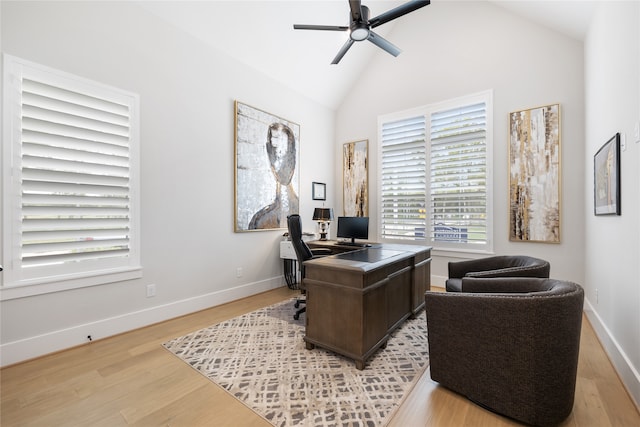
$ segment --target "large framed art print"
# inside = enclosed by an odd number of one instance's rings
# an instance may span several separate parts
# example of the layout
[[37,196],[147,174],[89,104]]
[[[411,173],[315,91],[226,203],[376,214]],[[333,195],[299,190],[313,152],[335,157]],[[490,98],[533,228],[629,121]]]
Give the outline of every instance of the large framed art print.
[[369,215],[368,208],[368,140],[362,140],[343,144],[343,210],[344,216],[354,216],[365,217]]
[[560,121],[560,104],[554,104],[510,113],[509,127],[509,236],[511,241],[530,242],[560,243],[560,228],[561,170]]
[[269,230],[287,228],[287,215],[299,213],[299,167],[300,161],[299,148],[300,126],[291,121],[236,101],[235,108],[235,200],[234,232]]

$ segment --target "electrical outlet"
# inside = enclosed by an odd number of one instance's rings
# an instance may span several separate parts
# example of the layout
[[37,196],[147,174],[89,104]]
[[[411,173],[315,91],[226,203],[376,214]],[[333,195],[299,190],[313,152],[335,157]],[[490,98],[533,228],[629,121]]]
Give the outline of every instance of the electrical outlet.
[[598,289],[595,290],[596,304],[600,303],[599,302],[599,296]]
[[242,267],[238,267],[236,270],[236,276],[237,278],[241,278],[243,274],[243,270]]
[[154,284],[150,284],[146,286],[146,296],[149,297],[147,298],[156,296],[156,285]]

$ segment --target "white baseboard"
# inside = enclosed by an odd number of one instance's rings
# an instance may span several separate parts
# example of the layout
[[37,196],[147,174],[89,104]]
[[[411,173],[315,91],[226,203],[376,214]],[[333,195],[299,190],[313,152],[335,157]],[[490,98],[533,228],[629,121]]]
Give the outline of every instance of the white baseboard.
[[598,338],[618,374],[622,381],[624,386],[634,402],[636,407],[640,409],[640,374],[626,354],[620,346],[600,317],[589,300],[585,298],[584,311]]
[[443,288],[445,287],[445,283],[448,278],[447,276],[443,276],[431,275],[431,285]]
[[283,286],[284,281],[283,276],[273,278],[178,301],[156,306],[114,317],[100,320],[45,334],[7,343],[0,345],[0,366],[7,366],[83,344],[88,342],[86,336],[91,335],[94,340],[108,337],[198,311]]

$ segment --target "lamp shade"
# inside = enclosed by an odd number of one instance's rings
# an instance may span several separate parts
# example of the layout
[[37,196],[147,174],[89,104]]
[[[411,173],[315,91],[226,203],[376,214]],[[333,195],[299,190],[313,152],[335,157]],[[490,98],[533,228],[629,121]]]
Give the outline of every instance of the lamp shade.
[[316,221],[332,221],[333,219],[333,212],[332,208],[316,208],[314,209],[313,220]]

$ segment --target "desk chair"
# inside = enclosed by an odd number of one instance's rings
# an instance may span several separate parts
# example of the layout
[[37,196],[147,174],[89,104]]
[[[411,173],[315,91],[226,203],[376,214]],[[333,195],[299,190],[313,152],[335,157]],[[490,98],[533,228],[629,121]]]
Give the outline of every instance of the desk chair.
[[[292,214],[287,217],[289,236],[295,251],[300,271],[300,288],[303,295],[305,293],[304,278],[304,261],[314,258],[331,255],[331,250],[324,248],[311,250],[303,240],[302,237],[302,226],[301,217],[297,214]],[[294,317],[295,321],[299,319],[300,314],[306,311],[306,307],[302,307],[295,312]],[[299,308],[301,304],[307,302],[303,299],[298,299],[295,304],[295,308]]]

